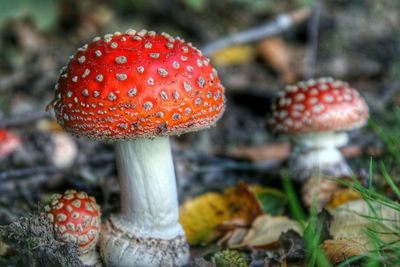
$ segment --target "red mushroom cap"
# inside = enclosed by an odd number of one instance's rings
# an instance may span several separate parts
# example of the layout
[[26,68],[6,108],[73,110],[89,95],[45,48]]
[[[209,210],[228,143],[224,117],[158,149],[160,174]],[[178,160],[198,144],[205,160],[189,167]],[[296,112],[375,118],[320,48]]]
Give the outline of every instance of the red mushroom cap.
[[20,138],[11,132],[3,129],[0,129],[0,159],[3,158],[11,153],[19,146],[20,146],[21,142]]
[[215,71],[201,52],[188,43],[179,38],[174,38],[165,33],[159,34],[153,32],[128,30],[126,34],[117,33],[106,35],[102,38],[97,37],[88,45],[83,46],[71,59],[67,67],[63,68],[56,89],[56,97],[52,104],[58,121],[67,131],[79,136],[83,136],[95,139],[132,139],[140,137],[151,137],[157,135],[171,135],[194,131],[211,126],[221,117],[225,107],[224,89]]
[[276,132],[291,134],[348,130],[360,127],[366,123],[368,116],[368,108],[364,100],[354,88],[350,87],[348,83],[330,78],[320,78],[316,80],[312,79],[304,82],[300,82],[295,85],[287,86],[283,92],[276,98],[272,108],[272,118],[270,124]]
[[100,232],[101,217],[100,209],[94,198],[89,196],[84,192],[77,192],[74,190],[67,190],[63,195],[59,194],[53,195],[49,204],[44,208],[50,221],[54,227],[55,236],[57,240],[64,242],[69,242],[76,243],[82,252],[86,252],[95,246],[98,240]]

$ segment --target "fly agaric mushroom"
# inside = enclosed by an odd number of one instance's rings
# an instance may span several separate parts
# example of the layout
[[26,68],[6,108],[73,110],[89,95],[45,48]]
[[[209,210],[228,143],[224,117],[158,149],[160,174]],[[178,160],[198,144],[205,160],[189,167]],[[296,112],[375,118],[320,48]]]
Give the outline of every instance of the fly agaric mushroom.
[[178,38],[174,38],[165,33],[160,34],[144,30],[137,32],[129,29],[126,34],[116,33],[106,35],[102,38],[97,37],[88,45],[84,45],[71,59],[67,67],[63,68],[56,89],[56,97],[49,106],[54,108],[57,119],[65,130],[73,134],[98,140],[115,141],[115,152],[121,192],[121,214],[111,216],[104,226],[100,243],[102,257],[107,266],[179,266],[187,263],[189,256],[188,246],[181,226],[178,222],[178,206],[175,176],[169,140],[169,135],[178,135],[210,127],[222,116],[225,106],[224,89],[220,82],[216,72],[198,49]]
[[11,132],[3,129],[0,129],[0,159],[5,157],[15,151],[17,147],[21,146],[21,142],[20,138]]
[[50,222],[53,225],[55,238],[61,242],[77,244],[80,254],[80,259],[87,265],[94,265],[98,260],[97,252],[95,251],[95,247],[98,241],[100,233],[101,219],[100,207],[96,203],[95,199],[89,196],[84,192],[78,192],[74,190],[67,190],[63,195],[59,194],[55,194],[52,196],[49,204],[44,207]]
[[324,175],[332,177],[350,176],[350,169],[337,147],[347,144],[348,138],[344,131],[361,127],[366,123],[368,116],[368,108],[364,100],[354,88],[350,87],[348,83],[330,78],[321,78],[316,80],[312,79],[285,88],[275,100],[272,109],[272,117],[269,123],[275,131],[294,136],[295,148],[289,160],[290,173],[295,179],[304,180],[312,176]]

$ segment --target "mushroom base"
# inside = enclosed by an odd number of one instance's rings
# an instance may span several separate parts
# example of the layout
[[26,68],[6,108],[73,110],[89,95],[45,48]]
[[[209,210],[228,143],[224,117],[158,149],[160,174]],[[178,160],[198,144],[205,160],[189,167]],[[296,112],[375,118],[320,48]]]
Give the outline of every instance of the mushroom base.
[[102,264],[99,253],[94,249],[92,250],[91,250],[81,254],[79,257],[79,258],[85,266],[96,267],[101,267],[102,265]]
[[299,181],[304,181],[312,176],[342,177],[347,177],[351,176],[351,170],[341,153],[337,148],[333,147],[307,148],[299,146],[294,149],[294,153],[290,156],[288,166],[289,164],[289,174],[292,179]]
[[165,267],[174,266],[182,266],[188,263],[189,259],[189,248],[184,235],[179,235],[174,238],[169,240],[154,238],[143,238],[125,228],[113,223],[113,220],[108,219],[102,227],[102,231],[100,240],[101,256],[105,265],[109,267],[150,267],[161,266]]

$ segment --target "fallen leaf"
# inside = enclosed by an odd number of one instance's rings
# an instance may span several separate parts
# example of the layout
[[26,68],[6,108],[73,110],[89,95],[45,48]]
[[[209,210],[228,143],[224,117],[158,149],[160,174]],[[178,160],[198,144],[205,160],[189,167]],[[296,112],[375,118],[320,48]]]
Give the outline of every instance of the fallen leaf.
[[284,216],[276,216],[276,217],[265,214],[256,218],[249,229],[246,234],[240,242],[228,242],[230,248],[254,247],[259,248],[263,247],[263,248],[276,246],[279,239],[282,234],[290,230],[292,230],[302,235],[302,230],[300,225],[296,222]]
[[317,210],[320,211],[325,207],[330,200],[334,192],[340,189],[340,184],[334,181],[318,176],[313,176],[308,178],[302,186],[302,199],[304,204],[309,207],[312,205],[313,201],[316,201],[317,206]]
[[211,55],[211,61],[216,65],[223,66],[236,65],[246,63],[252,61],[255,57],[255,52],[254,48],[250,45],[236,45],[238,46],[234,46],[223,49],[216,52]]
[[240,182],[236,187],[227,188],[224,192],[224,197],[227,203],[228,211],[229,215],[231,219],[239,219],[243,220],[245,224],[250,224],[256,217],[262,213],[260,205],[255,196],[250,190],[248,186],[244,183]]
[[295,82],[296,78],[295,74],[291,68],[291,62],[290,53],[288,48],[285,42],[282,38],[278,37],[271,37],[263,40],[258,43],[257,47],[257,51],[260,56],[265,62],[267,64],[280,75],[280,78],[284,83],[289,84]]
[[226,189],[223,194],[213,193],[208,193],[185,202],[180,208],[180,222],[186,234],[187,239],[190,244],[205,244],[211,241],[221,234],[221,232],[216,231],[218,226],[227,221],[238,220],[244,225],[249,225],[256,217],[262,213],[259,203],[254,195],[250,191],[247,185],[243,183],[239,183],[236,187]]
[[324,241],[321,247],[324,253],[328,259],[331,263],[336,264],[341,262],[348,258],[366,253],[368,250],[366,246],[354,240],[346,238],[335,240],[328,240]]
[[260,146],[254,147],[241,147],[233,149],[230,153],[231,156],[239,158],[245,158],[250,160],[253,162],[265,162],[274,160],[278,161],[282,161],[286,159],[290,153],[290,143],[275,143],[273,144],[268,144]]
[[264,187],[257,185],[249,187],[250,191],[254,194],[257,200],[258,201],[263,212],[270,215],[279,215],[283,213],[287,202],[287,198],[285,194],[277,189]]
[[179,214],[179,220],[185,232],[187,240],[191,244],[203,244],[209,242],[215,238],[214,229],[223,222],[229,220],[229,215],[227,211],[227,204],[224,197],[220,194],[216,193],[207,193],[186,202],[180,207]]
[[368,203],[363,200],[353,200],[341,205],[334,209],[330,209],[329,211],[333,217],[329,230],[330,233],[334,240],[347,238],[359,243],[365,245],[369,248],[373,248],[373,241],[365,232],[376,233],[376,237],[385,242],[391,242],[398,241],[398,226],[400,222],[400,212],[383,205],[376,202],[370,202],[371,207],[376,211],[372,212]]
[[349,201],[361,199],[361,194],[355,191],[350,188],[344,188],[346,189],[342,189],[333,193],[331,198],[327,206],[327,208],[332,209],[334,209],[345,203]]
[[36,122],[35,126],[38,130],[46,132],[63,132],[63,130],[61,126],[55,121],[51,119],[47,119],[41,119]]

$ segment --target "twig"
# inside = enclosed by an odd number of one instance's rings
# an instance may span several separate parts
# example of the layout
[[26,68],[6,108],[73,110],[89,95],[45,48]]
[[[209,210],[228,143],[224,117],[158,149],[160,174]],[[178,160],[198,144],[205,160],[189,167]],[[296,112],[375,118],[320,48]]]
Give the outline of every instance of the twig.
[[311,78],[315,76],[317,58],[318,44],[318,38],[320,21],[321,11],[321,0],[315,0],[315,4],[312,17],[310,21],[308,26],[309,38],[309,43],[304,60],[305,68],[304,74],[304,78],[307,79]]
[[30,123],[37,120],[43,118],[51,116],[49,115],[50,113],[43,110],[44,111],[37,111],[15,115],[11,117],[5,118],[5,115],[0,116],[0,128],[11,127],[20,126],[18,125]]
[[257,41],[277,34],[302,21],[308,17],[311,11],[307,8],[303,8],[289,13],[282,14],[275,18],[275,19],[257,27],[246,30],[245,31],[236,33],[232,35],[220,38],[208,44],[201,48],[201,51],[206,55],[210,55],[215,52],[219,50],[233,45]]
[[[240,170],[245,171],[263,171],[272,169],[280,163],[274,160],[256,164],[237,161],[230,159],[222,158],[199,153],[195,153],[191,152],[187,153],[183,152],[175,152],[174,156],[176,160],[187,160],[199,162],[200,167],[196,170],[199,172],[224,171]],[[0,172],[0,182],[6,182],[13,179],[28,179],[40,174],[43,175],[49,175],[57,173],[63,173],[69,171],[71,168],[64,169],[51,165],[47,166],[39,166],[28,168],[9,170]],[[100,164],[112,162],[114,161],[114,153],[105,153],[96,156],[90,157],[90,160],[83,160],[75,164],[74,168],[75,170],[82,166],[86,166],[88,164]]]

